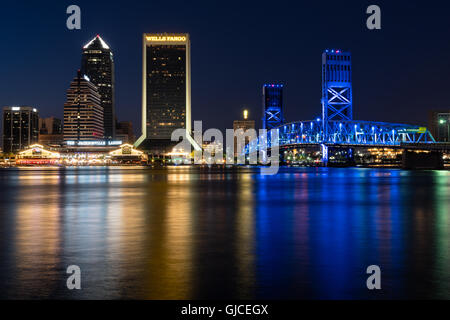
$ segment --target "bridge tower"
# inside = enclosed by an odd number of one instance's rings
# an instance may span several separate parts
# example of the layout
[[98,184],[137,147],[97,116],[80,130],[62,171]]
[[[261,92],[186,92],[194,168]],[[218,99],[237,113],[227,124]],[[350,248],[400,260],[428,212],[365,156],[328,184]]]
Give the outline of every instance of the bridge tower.
[[263,116],[262,123],[264,129],[270,130],[273,128],[281,126],[284,122],[283,111],[283,84],[265,84],[263,87]]
[[344,52],[341,50],[326,50],[322,55],[322,116],[324,140],[327,141],[328,127],[328,121],[337,120],[353,120],[352,99],[352,81],[351,58],[350,52]]

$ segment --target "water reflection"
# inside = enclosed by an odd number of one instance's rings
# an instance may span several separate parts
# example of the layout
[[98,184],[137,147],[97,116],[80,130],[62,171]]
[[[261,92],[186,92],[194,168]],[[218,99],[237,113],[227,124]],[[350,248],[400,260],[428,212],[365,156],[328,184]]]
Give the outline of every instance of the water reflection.
[[[323,299],[382,298],[450,298],[450,173],[442,171],[409,171],[372,169],[283,168],[278,176],[260,176],[258,169],[198,169],[179,167],[158,170],[111,168],[69,169],[13,169],[0,171],[0,281],[2,298],[127,298],[150,299],[237,298],[319,298]],[[383,273],[382,293],[369,292],[365,287],[366,267],[372,264],[380,265]],[[82,268],[82,290],[74,292],[65,289],[66,268],[74,263]]]

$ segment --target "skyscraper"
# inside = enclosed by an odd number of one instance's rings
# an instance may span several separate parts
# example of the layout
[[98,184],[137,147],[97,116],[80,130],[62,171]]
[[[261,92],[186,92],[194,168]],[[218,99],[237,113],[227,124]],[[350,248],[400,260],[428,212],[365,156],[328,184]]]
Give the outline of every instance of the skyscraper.
[[96,86],[101,97],[101,105],[103,109],[104,136],[108,139],[114,139],[115,133],[115,99],[114,95],[115,91],[114,70],[114,65],[113,54],[110,48],[98,34],[96,37],[83,47],[82,54],[81,72],[89,77],[90,81]]
[[67,141],[98,140],[103,139],[104,134],[103,125],[103,109],[101,106],[101,97],[95,85],[90,82],[87,76],[82,77],[80,71],[78,71],[77,77],[72,81],[68,90],[67,91],[67,100],[64,106],[64,140]]
[[263,128],[269,130],[276,127],[280,126],[284,123],[283,110],[283,85],[279,84],[265,84],[263,87],[263,118],[262,120]]
[[323,122],[325,123],[329,120],[353,120],[352,106],[352,86],[351,53],[338,50],[326,50],[322,55],[322,98]]
[[15,153],[33,144],[38,142],[39,126],[39,117],[37,109],[26,106],[19,107],[3,107],[3,153]]
[[190,142],[191,122],[191,94],[190,45],[189,34],[169,34],[143,34],[143,75],[142,116],[142,135],[135,144],[140,148],[153,153],[164,153],[170,150],[177,142],[171,142],[172,132],[176,129],[185,128]]

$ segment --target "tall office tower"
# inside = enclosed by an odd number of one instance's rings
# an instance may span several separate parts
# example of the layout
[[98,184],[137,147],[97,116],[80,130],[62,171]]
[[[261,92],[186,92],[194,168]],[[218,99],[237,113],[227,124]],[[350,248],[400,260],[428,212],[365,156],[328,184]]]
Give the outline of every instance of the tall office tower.
[[72,81],[68,90],[67,91],[67,100],[64,106],[64,141],[100,140],[104,138],[103,119],[103,109],[101,106],[101,97],[95,85],[90,82],[87,76],[82,77],[79,70],[77,77]]
[[283,85],[279,84],[265,84],[263,87],[263,118],[262,120],[263,128],[269,130],[276,127],[280,126],[284,123],[283,110]]
[[104,135],[106,139],[114,139],[115,133],[115,89],[114,66],[113,54],[110,48],[98,34],[96,37],[83,47],[82,54],[81,72],[89,77],[90,81],[96,86],[101,97],[101,105],[103,109],[104,125]]
[[167,152],[178,142],[171,142],[172,132],[176,129],[185,128],[189,140],[192,144],[191,131],[191,94],[190,45],[189,34],[169,34],[143,34],[143,78],[142,111],[142,135],[134,145],[151,153],[159,154]]
[[429,122],[428,126],[431,133],[437,142],[450,142],[450,110],[443,110],[439,111],[429,111]]
[[3,153],[15,153],[33,144],[38,142],[39,126],[39,115],[37,109],[25,106],[19,107],[3,107]]
[[338,50],[326,50],[322,55],[322,109],[323,123],[334,120],[353,120],[352,103],[352,81],[351,58],[351,53]]

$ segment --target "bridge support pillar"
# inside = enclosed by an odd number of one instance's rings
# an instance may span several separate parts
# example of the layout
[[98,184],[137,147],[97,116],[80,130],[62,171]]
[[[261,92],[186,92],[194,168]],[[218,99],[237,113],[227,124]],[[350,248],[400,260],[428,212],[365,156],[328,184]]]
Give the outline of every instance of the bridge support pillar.
[[443,153],[438,151],[425,152],[417,151],[413,151],[405,149],[402,156],[402,169],[433,169],[438,170],[444,168]]
[[322,162],[323,166],[327,166],[328,164],[329,154],[329,150],[327,145],[323,144],[321,146]]

